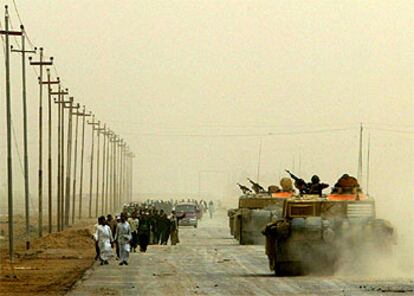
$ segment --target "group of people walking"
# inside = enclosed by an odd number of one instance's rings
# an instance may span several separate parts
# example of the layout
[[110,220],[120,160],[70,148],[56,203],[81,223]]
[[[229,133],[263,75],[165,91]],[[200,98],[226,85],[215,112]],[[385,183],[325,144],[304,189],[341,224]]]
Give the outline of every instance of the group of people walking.
[[157,244],[166,245],[170,239],[172,245],[179,243],[178,232],[178,221],[183,217],[177,217],[174,210],[168,215],[161,209],[159,212],[154,209],[136,209],[129,214],[126,210],[114,219],[111,215],[99,217],[94,236],[96,244],[96,255],[95,259],[100,261],[102,265],[108,264],[109,257],[112,257],[112,248],[115,247],[116,257],[119,261],[119,265],[128,265],[129,252],[136,252],[137,247],[142,252],[146,252],[147,248],[149,244]]
[[95,259],[101,261],[101,265],[107,265],[110,257],[112,257],[112,248],[115,244],[117,258],[120,262],[119,265],[128,265],[128,260],[131,247],[130,243],[132,238],[132,233],[130,224],[128,222],[125,214],[121,214],[118,221],[114,220],[110,214],[106,217],[101,215],[98,219],[98,225],[96,225],[96,231],[94,237],[96,244],[96,255]]

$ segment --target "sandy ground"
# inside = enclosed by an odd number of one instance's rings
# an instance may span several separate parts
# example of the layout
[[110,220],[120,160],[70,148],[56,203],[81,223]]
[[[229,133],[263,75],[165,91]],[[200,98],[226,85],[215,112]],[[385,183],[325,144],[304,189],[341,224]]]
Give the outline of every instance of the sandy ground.
[[263,246],[240,246],[229,234],[227,219],[225,211],[221,211],[218,216],[212,220],[205,218],[199,225],[198,229],[180,227],[180,234],[181,244],[174,246],[150,246],[147,253],[131,253],[129,266],[119,266],[117,261],[111,260],[110,265],[102,266],[95,264],[75,286],[69,294],[71,296],[101,295],[254,295],[414,295],[414,273],[410,279],[394,278],[387,278],[379,280],[361,276],[348,277],[332,275],[328,276],[275,277],[269,270]]
[[92,221],[86,221],[59,233],[45,234],[43,238],[33,240],[31,249],[26,251],[24,237],[24,223],[19,223],[15,230],[16,236],[16,258],[12,266],[7,259],[7,243],[3,244],[1,251],[0,290],[0,295],[64,295],[70,288],[94,262],[94,243],[91,237],[90,225]]

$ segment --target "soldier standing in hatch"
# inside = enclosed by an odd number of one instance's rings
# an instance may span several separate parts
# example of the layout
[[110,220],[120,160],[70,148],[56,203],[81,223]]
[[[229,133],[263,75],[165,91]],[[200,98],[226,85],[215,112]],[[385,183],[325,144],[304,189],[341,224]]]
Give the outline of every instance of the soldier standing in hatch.
[[313,175],[311,179],[311,183],[308,184],[309,188],[309,194],[316,194],[320,196],[322,196],[322,191],[326,188],[330,186],[328,184],[320,183],[320,179],[317,175]]
[[333,193],[346,194],[346,193],[350,194],[354,194],[359,192],[361,191],[360,186],[357,179],[347,174],[343,174],[338,180],[333,189]]

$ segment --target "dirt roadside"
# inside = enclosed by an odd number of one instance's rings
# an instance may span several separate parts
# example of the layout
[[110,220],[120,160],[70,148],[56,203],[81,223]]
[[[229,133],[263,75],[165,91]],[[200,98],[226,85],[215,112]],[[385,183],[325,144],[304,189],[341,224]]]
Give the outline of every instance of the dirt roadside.
[[24,248],[24,240],[18,240],[16,243],[16,257],[13,266],[7,259],[7,248],[1,249],[0,291],[0,295],[64,295],[71,287],[93,263],[95,254],[94,243],[91,237],[91,227],[84,223],[80,225],[72,227],[61,232],[57,233],[48,234],[41,238],[33,241],[31,249],[26,251]]

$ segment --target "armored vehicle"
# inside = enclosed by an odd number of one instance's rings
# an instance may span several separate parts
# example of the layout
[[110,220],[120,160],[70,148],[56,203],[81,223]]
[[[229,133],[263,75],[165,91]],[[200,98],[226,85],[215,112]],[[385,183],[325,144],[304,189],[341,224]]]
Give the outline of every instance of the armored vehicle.
[[277,275],[300,274],[315,271],[324,271],[333,272],[339,263],[346,261],[358,262],[358,256],[364,256],[364,249],[370,252],[381,251],[387,251],[393,240],[393,229],[389,222],[376,218],[375,205],[374,199],[354,190],[343,194],[339,193],[335,189],[333,194],[321,197],[317,195],[303,195],[291,199],[283,200],[283,209],[282,218],[272,223],[268,224],[263,233],[266,237],[266,253],[268,257],[270,269]]
[[230,232],[242,245],[255,244],[265,244],[265,239],[261,233],[261,230],[269,223],[273,220],[282,218],[283,201],[292,195],[292,193],[284,192],[278,193],[269,193],[247,194],[240,196],[238,208],[228,210]]

